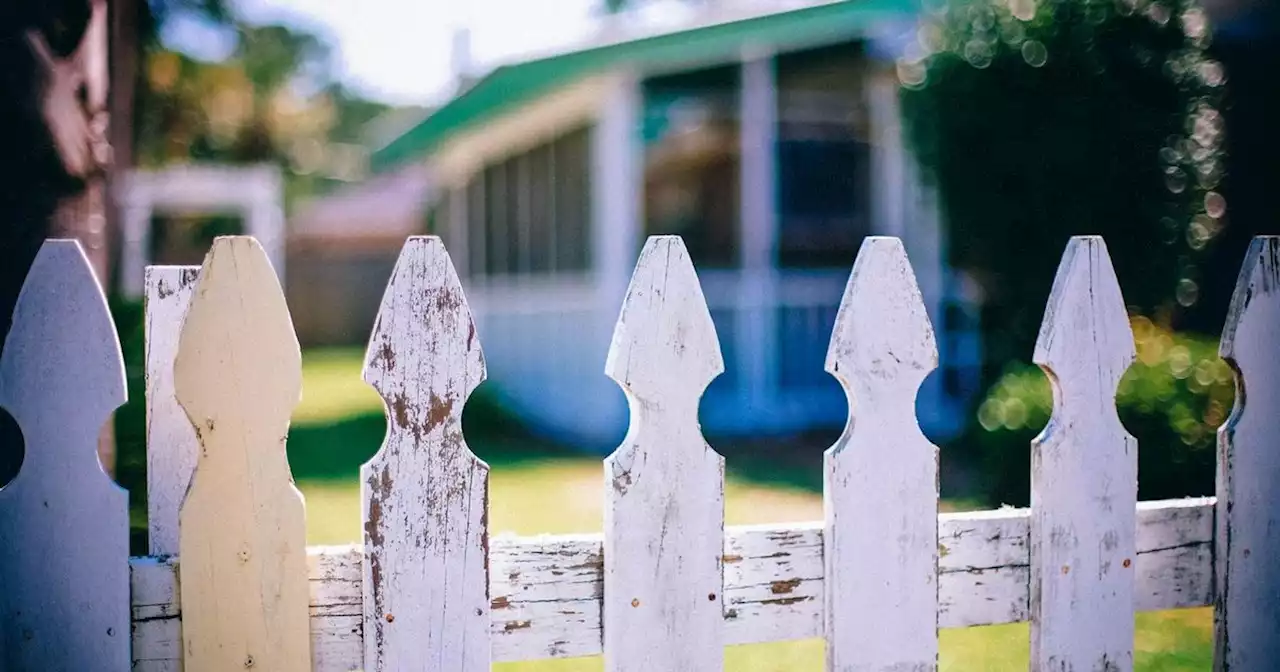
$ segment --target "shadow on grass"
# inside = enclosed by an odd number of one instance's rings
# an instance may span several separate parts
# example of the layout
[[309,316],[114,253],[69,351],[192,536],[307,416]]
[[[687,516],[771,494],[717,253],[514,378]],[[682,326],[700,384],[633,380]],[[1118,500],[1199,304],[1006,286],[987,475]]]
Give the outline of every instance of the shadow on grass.
[[[294,425],[290,430],[287,447],[290,466],[295,480],[353,480],[358,478],[360,466],[376,454],[386,437],[387,425],[384,414],[380,411],[360,414],[329,423],[310,423]],[[464,412],[463,422],[468,448],[493,468],[504,468],[557,459],[584,459],[582,452],[535,435],[524,428],[487,397],[476,393],[469,401]]]
[[[709,437],[708,442],[725,458],[726,475],[739,480],[766,486],[793,488],[820,494],[823,489],[823,474],[824,454],[839,438],[840,430],[833,428],[785,437],[765,437],[753,439],[737,437],[717,439]],[[943,445],[939,451],[941,498],[948,501],[955,511],[980,507],[982,499],[978,481],[973,476],[971,465],[967,462],[964,455]],[[880,450],[893,451],[894,446],[883,446]]]

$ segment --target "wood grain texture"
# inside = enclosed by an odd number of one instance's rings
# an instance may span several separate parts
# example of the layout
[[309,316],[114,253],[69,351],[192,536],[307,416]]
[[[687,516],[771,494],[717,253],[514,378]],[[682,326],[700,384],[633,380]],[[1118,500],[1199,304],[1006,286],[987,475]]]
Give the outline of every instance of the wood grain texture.
[[1276,565],[1280,552],[1280,453],[1275,446],[1280,435],[1280,312],[1280,236],[1263,236],[1253,239],[1243,263],[1222,336],[1219,354],[1236,370],[1236,404],[1230,418],[1219,431],[1217,496],[1222,505],[1217,518],[1215,669],[1222,672],[1280,668],[1280,574]]
[[185,672],[222,672],[249,668],[283,672],[311,670],[304,503],[293,483],[284,450],[290,416],[300,397],[301,365],[299,349],[278,279],[260,244],[250,237],[218,237],[202,266],[180,337],[174,372],[175,393],[193,426],[201,446],[195,473],[180,511],[180,562]]
[[124,366],[115,329],[104,297],[79,243],[71,240],[49,240],[39,250],[19,296],[0,364],[0,404],[13,416],[23,433],[26,456],[17,475],[0,493],[0,670],[129,670],[128,493],[117,486],[103,470],[97,454],[99,432],[111,412],[127,401]]
[[144,276],[146,414],[148,535],[150,555],[177,554],[179,531],[178,519],[179,511],[195,468],[199,446],[193,427],[174,395],[173,368],[182,326],[200,270],[198,266],[147,266]]
[[617,324],[604,370],[625,390],[631,410],[630,428],[620,447],[605,460],[604,644],[606,669],[612,672],[648,672],[654,670],[720,670],[723,666],[723,599],[721,564],[723,548],[723,459],[704,442],[698,421],[698,403],[705,388],[724,368],[713,324],[695,272],[682,240],[676,236],[651,236],[641,251]]
[[364,669],[370,672],[408,672],[416,670],[486,671],[490,669],[487,509],[488,466],[470,452],[463,437],[461,418],[466,399],[485,378],[484,359],[462,288],[443,244],[438,237],[411,237],[406,241],[384,296],[368,349],[363,377],[385,399],[389,430],[381,451],[361,468],[365,556],[363,589],[364,611]]
[[938,449],[921,433],[915,415],[915,399],[922,381],[937,366],[938,354],[933,331],[903,245],[896,237],[867,237],[862,244],[837,315],[825,369],[839,380],[849,399],[850,416],[842,437],[824,454],[826,670],[843,672],[882,670],[913,672],[937,669],[938,567]]
[[1054,410],[1051,420],[1032,446],[1031,503],[1031,669],[1036,670],[1099,670],[1125,672],[1133,668],[1134,618],[1135,503],[1137,499],[1137,444],[1120,423],[1114,400],[1119,381],[1137,354],[1122,295],[1103,240],[1095,235],[1071,238],[1057,273],[1035,351],[1034,361],[1044,369],[1053,388]]
[[[603,536],[596,534],[530,537],[498,536],[491,539],[491,629],[494,662],[597,655],[602,652]],[[724,550],[725,645],[733,645],[823,637],[823,523],[727,527]],[[1029,534],[1030,511],[1025,508],[939,515],[940,627],[948,628],[1009,623],[1028,620]],[[1141,612],[1211,605],[1214,498],[1143,502],[1137,506],[1136,609]],[[363,667],[361,546],[309,548],[312,642],[315,671],[327,672],[357,670]],[[157,672],[179,670],[181,606],[174,558],[133,558],[132,569],[135,671]]]

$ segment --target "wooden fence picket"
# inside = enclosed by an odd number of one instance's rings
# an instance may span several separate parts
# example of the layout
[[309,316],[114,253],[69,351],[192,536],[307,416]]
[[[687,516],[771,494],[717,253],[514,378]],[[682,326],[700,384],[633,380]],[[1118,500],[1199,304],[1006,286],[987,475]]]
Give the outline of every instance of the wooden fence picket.
[[148,266],[144,274],[145,349],[148,532],[150,554],[156,556],[178,553],[178,514],[196,464],[199,446],[193,427],[174,395],[173,367],[184,317],[189,306],[199,271],[199,266]]
[[615,330],[605,372],[625,390],[631,410],[630,428],[621,446],[605,460],[605,519],[603,627],[605,666],[611,672],[648,672],[654,670],[720,670],[723,666],[723,459],[704,442],[698,420],[698,404],[704,390],[724,369],[712,319],[683,241],[677,236],[650,236],[640,255]]
[[284,672],[310,672],[309,596],[304,503],[290,476],[285,447],[290,416],[301,395],[300,352],[277,276],[259,242],[249,237],[218,237],[204,261],[182,330],[173,372],[176,396],[193,425],[201,447],[194,476],[180,511],[180,578],[185,672],[257,669]]
[[430,670],[477,672],[490,670],[490,642],[487,510],[488,466],[469,451],[462,433],[461,415],[467,398],[485,378],[485,365],[472,318],[451,260],[438,236],[408,238],[384,296],[366,356],[364,378],[386,401],[389,430],[381,451],[360,469],[364,530],[364,668],[367,672]]
[[876,670],[932,670],[937,668],[938,572],[938,449],[921,433],[915,415],[915,399],[920,385],[938,363],[937,343],[902,242],[888,237],[869,237],[863,242],[838,311],[825,369],[839,380],[849,396],[850,419],[842,436],[825,454],[824,477],[825,533],[824,537],[826,666],[829,671]]
[[1275,567],[1280,553],[1280,452],[1275,445],[1280,434],[1280,344],[1280,236],[1259,236],[1253,240],[1244,260],[1221,339],[1220,356],[1235,368],[1238,392],[1233,413],[1219,432],[1215,570],[1215,669],[1224,672],[1280,668],[1280,574]]
[[1280,431],[1280,235],[1255,238],[1241,269],[1219,350],[1237,373],[1236,408],[1219,432],[1218,497],[1137,503],[1137,443],[1118,420],[1115,391],[1136,353],[1124,302],[1104,241],[1095,235],[1071,238],[1058,270],[1033,358],[1052,382],[1055,412],[1032,447],[1032,508],[938,514],[938,450],[918,429],[916,391],[939,362],[934,333],[901,240],[884,236],[865,239],[845,289],[825,363],[849,396],[850,416],[843,434],[824,456],[824,522],[724,528],[724,461],[701,436],[698,401],[725,366],[697,274],[679,236],[651,236],[638,257],[604,370],[627,394],[632,420],[621,446],[604,461],[605,533],[490,540],[487,524],[489,468],[468,448],[460,427],[463,406],[486,375],[485,360],[458,276],[439,237],[409,237],[386,289],[366,354],[364,379],[384,399],[389,428],[382,448],[362,469],[364,544],[306,548],[305,503],[292,481],[285,449],[290,417],[301,393],[301,356],[279,280],[262,248],[250,237],[218,237],[201,267],[148,267],[145,277],[148,473],[151,557],[129,558],[128,494],[109,479],[96,456],[101,423],[127,398],[123,360],[107,303],[78,242],[58,239],[43,245],[22,289],[0,366],[0,402],[24,431],[25,455],[19,473],[0,493],[0,669],[297,672],[487,671],[492,663],[602,654],[609,672],[723,669],[725,645],[826,637],[827,670],[937,670],[939,628],[1031,621],[1031,669],[1133,671],[1135,610],[1215,607],[1215,671],[1274,669],[1280,658],[1280,576],[1271,568],[1280,551],[1280,458],[1271,447]]
[[1134,637],[1134,560],[1136,556],[1137,442],[1120,423],[1114,399],[1120,380],[1137,354],[1122,295],[1103,239],[1097,236],[1076,236],[1069,241],[1055,279],[1036,346],[1034,360],[1048,375],[1054,394],[1054,411],[1049,424],[1032,445],[1031,502],[1031,664],[1033,670],[1132,670]]
[[87,670],[122,671],[130,669],[130,627],[128,494],[103,471],[97,451],[99,433],[109,414],[126,401],[125,371],[117,334],[104,297],[78,241],[50,239],[39,250],[19,295],[0,365],[0,403],[23,429],[25,456],[17,476],[0,491],[0,613],[0,670]]

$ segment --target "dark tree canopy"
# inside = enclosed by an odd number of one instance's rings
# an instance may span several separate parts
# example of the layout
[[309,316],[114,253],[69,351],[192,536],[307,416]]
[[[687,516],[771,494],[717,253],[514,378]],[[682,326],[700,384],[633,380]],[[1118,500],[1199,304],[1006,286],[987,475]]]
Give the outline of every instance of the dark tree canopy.
[[950,262],[974,274],[987,296],[983,314],[989,380],[1004,362],[1028,360],[1057,263],[1069,235],[1103,234],[1130,308],[1169,326],[1188,308],[1203,302],[1201,258],[1224,227],[1221,89],[1227,77],[1222,65],[1205,56],[1210,33],[1204,13],[1188,0],[954,0],[933,12],[920,34],[930,53],[900,63],[904,108],[913,150],[938,191],[943,217],[950,227]]

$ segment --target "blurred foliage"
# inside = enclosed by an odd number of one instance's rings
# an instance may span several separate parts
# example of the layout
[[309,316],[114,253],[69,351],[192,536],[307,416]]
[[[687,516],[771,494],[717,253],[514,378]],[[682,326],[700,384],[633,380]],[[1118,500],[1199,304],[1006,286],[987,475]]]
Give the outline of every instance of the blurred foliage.
[[205,62],[155,44],[147,53],[140,72],[141,83],[135,123],[138,163],[150,166],[189,161],[237,163],[272,162],[284,167],[289,200],[324,191],[340,182],[362,178],[365,168],[365,152],[361,144],[361,127],[390,108],[363,98],[332,80],[330,48],[319,37],[278,25],[257,26],[235,23],[228,27],[237,35],[237,46],[230,57],[221,62]]
[[[1227,419],[1235,400],[1234,378],[1229,365],[1217,356],[1217,342],[1203,337],[1173,333],[1140,316],[1131,320],[1137,346],[1137,360],[1119,384],[1116,403],[1121,421],[1138,442],[1139,493],[1142,500],[1214,494],[1216,429]],[[1026,505],[1029,497],[1030,443],[1049,421],[1053,402],[1049,381],[1036,366],[1016,365],[1008,368],[993,386],[977,411],[977,422],[966,437],[970,445],[977,448],[992,504]]]
[[[270,163],[283,169],[285,207],[364,177],[368,169],[364,127],[392,108],[379,102],[366,99],[336,81],[332,48],[326,38],[292,26],[248,24],[237,17],[231,5],[220,0],[167,0],[144,5],[133,124],[135,161],[142,168],[189,162],[233,164]],[[232,47],[226,58],[215,62],[203,61],[165,45],[159,36],[166,21],[194,21],[228,39]],[[172,225],[161,228],[176,236],[223,226],[202,214],[166,214]],[[179,248],[207,248],[206,238],[192,235],[189,240],[173,241]],[[237,223],[229,233],[242,231]]]
[[926,178],[936,186],[942,215],[949,227],[950,263],[970,273],[982,289],[986,385],[999,374],[1003,362],[1025,359],[1034,342],[1058,260],[1070,235],[1103,234],[1131,312],[1149,315],[1162,325],[1176,325],[1179,312],[1206,300],[1228,302],[1229,296],[1206,297],[1200,290],[1202,255],[1222,229],[1226,203],[1219,190],[1223,175],[1223,123],[1218,101],[1226,75],[1221,64],[1208,58],[1209,30],[1204,12],[1187,0],[928,0],[915,51],[898,63],[907,136]]

